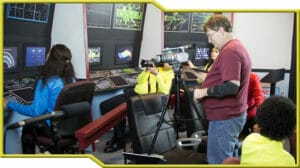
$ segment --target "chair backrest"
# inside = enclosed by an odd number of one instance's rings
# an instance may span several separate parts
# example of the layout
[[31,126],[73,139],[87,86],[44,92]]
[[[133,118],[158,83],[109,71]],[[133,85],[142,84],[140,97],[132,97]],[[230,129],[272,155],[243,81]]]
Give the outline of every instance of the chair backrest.
[[56,135],[63,136],[67,136],[71,135],[73,136],[75,131],[87,124],[91,121],[91,107],[92,99],[94,94],[94,90],[95,84],[91,81],[81,81],[72,83],[65,86],[60,93],[57,100],[55,110],[61,110],[68,115],[63,118],[65,119],[60,119],[51,123],[55,125],[57,131]]
[[86,101],[90,103],[91,104],[94,93],[95,83],[91,81],[78,81],[78,82],[67,84],[61,91],[56,102],[55,109],[56,110],[58,110],[60,106],[69,104],[74,103]]
[[81,128],[91,122],[91,104],[85,101],[84,102],[72,103],[73,104],[64,105],[59,108],[59,110],[63,111],[64,115],[64,116],[61,120],[61,118],[52,120],[52,125],[54,129],[54,135],[62,137],[66,137],[70,136],[74,137],[75,131]]
[[[134,96],[128,99],[127,106],[128,123],[132,140],[132,144],[133,152],[141,154],[149,152],[149,149],[156,131],[160,118],[162,114],[162,107],[166,105],[167,101],[167,97],[162,94],[151,94],[147,95],[140,95]],[[163,153],[175,147],[176,143],[176,137],[174,129],[169,123],[163,122],[158,135],[156,142],[154,146],[153,153]],[[164,118],[165,121],[170,121],[170,117],[166,111]]]

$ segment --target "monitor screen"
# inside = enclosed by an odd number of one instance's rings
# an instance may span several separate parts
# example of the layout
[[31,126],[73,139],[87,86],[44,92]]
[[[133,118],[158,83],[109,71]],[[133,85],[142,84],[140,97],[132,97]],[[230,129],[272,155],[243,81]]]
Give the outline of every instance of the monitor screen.
[[26,47],[25,65],[27,67],[37,67],[41,66],[45,64],[46,56],[46,47]]
[[199,47],[195,48],[194,60],[198,60],[209,59],[210,57],[210,49],[205,47],[206,48],[202,48]]
[[121,64],[125,63],[124,64],[132,62],[133,59],[134,49],[132,46],[125,46],[123,47],[117,47],[116,50],[116,61],[115,59],[116,64]]
[[34,22],[48,23],[48,19],[50,11],[50,4],[48,3],[9,3],[7,6],[7,17],[11,19],[16,19]]
[[191,14],[190,13],[180,12],[166,12],[164,15],[164,28],[165,32],[187,32],[189,31],[190,17]]
[[4,47],[3,61],[4,65],[2,66],[4,66],[4,70],[5,72],[8,71],[17,69],[18,62],[17,57],[18,52],[17,47]]
[[144,8],[144,4],[140,3],[131,3],[123,4],[125,3],[114,4],[113,27],[115,29],[134,30],[141,30],[142,28],[143,23]]
[[90,47],[88,48],[88,52],[89,64],[92,65],[99,64],[101,61],[101,47]]

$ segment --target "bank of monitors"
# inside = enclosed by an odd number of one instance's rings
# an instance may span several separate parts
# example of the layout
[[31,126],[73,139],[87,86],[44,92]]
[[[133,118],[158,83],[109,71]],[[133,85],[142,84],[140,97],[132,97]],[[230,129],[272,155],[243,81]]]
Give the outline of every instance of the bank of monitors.
[[135,56],[136,48],[134,45],[117,45],[115,49],[116,53],[115,54],[115,64],[118,65],[122,64],[131,65],[133,61],[133,57]]
[[23,63],[23,71],[27,71],[36,70],[40,69],[45,63],[46,61],[47,47],[43,45],[24,45],[24,50]]
[[12,74],[26,72],[32,72],[37,73],[45,63],[46,61],[46,57],[48,50],[48,46],[49,45],[36,43],[37,44],[25,44],[14,42],[4,42],[3,53],[3,67],[5,74]]
[[8,46],[4,46],[3,51],[3,62],[4,72],[15,72],[19,71],[20,67],[19,66],[20,63],[18,62],[20,61],[19,56],[18,57],[20,51],[18,50],[18,46],[16,45],[6,45]]
[[98,70],[100,68],[102,61],[101,62],[102,58],[102,46],[98,45],[96,46],[89,46],[88,49],[88,59],[89,65],[91,70]]

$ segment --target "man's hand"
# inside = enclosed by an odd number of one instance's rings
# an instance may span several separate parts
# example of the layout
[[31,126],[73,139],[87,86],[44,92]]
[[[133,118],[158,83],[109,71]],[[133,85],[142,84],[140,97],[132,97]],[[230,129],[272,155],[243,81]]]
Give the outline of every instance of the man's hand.
[[198,68],[192,63],[193,62],[189,60],[188,62],[187,62],[189,67],[192,68]]
[[200,72],[196,74],[198,78],[200,84],[201,83],[206,79],[207,76],[207,73],[201,72]]
[[194,100],[197,100],[202,98],[206,96],[207,96],[207,88],[202,88],[204,89],[195,89],[194,92]]

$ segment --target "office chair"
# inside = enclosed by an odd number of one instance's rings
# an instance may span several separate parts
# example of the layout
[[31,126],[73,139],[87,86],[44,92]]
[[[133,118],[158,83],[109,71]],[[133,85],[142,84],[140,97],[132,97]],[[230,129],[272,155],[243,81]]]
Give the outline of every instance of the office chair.
[[51,153],[60,153],[58,154],[67,153],[79,153],[84,151],[79,151],[78,142],[74,134],[76,130],[79,129],[87,124],[92,121],[91,114],[91,105],[94,92],[94,82],[90,81],[81,81],[72,83],[65,86],[60,93],[57,100],[54,111],[63,111],[64,115],[63,117],[53,118],[51,121],[51,125],[50,127],[52,135],[51,137],[39,135],[26,134],[22,136],[27,140],[35,142],[39,148],[41,153],[43,153],[47,151]]
[[[167,103],[167,96],[160,94],[150,94],[146,95],[140,95],[134,96],[129,99],[127,103],[127,110],[128,124],[130,129],[130,133],[132,141],[133,154],[128,154],[128,152],[124,154],[125,158],[130,160],[138,164],[143,164],[147,163],[152,164],[156,161],[159,163],[168,162],[158,158],[154,159],[153,157],[149,158],[153,154],[165,154],[174,150],[172,149],[176,149],[177,143],[182,141],[189,142],[189,146],[195,146],[195,147],[201,143],[201,139],[198,137],[186,138],[182,140],[180,139],[176,140],[176,134],[170,119],[168,112],[161,118],[163,114],[163,110]],[[157,138],[152,149],[153,137],[155,136],[156,130],[159,126],[160,119],[163,119],[161,126],[157,135]]]
[[[157,128],[157,125],[162,114],[162,109],[161,107],[166,105],[167,97],[162,94],[150,94],[148,95],[139,95],[131,97],[127,103],[127,107],[128,123],[130,130],[132,140],[133,148],[133,152],[141,154],[143,153],[147,153],[152,141],[154,135]],[[153,153],[162,153],[167,151],[175,147],[176,143],[176,138],[175,131],[170,123],[167,122],[171,120],[167,112],[164,117],[165,122],[162,123],[158,137],[154,146]]]

